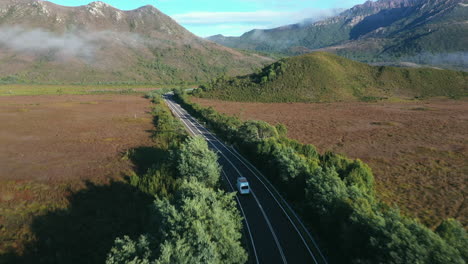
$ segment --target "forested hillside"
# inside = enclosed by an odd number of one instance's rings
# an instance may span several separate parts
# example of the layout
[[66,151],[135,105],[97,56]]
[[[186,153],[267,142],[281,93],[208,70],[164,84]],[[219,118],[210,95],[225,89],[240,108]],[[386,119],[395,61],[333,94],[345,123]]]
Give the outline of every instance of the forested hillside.
[[454,98],[459,98],[468,94],[468,73],[464,72],[425,68],[403,68],[380,66],[371,66],[367,64],[353,61],[326,52],[314,52],[314,53],[283,59],[266,67],[257,73],[239,77],[221,77],[203,86],[196,91],[196,95],[202,97],[238,101],[279,102],[323,102],[346,101],[371,101],[387,99],[394,97],[405,98],[424,98],[438,96],[444,96]]
[[427,64],[458,69],[467,69],[468,35],[468,3],[464,0],[380,0],[378,1],[368,1],[343,12],[339,15],[328,19],[310,24],[295,24],[267,30],[254,30],[246,33],[239,37],[226,37],[219,35],[208,38],[213,41],[230,47],[269,52],[279,52],[290,55],[306,53],[318,49],[324,49],[351,58],[367,62],[398,61],[409,61],[422,64]]
[[248,73],[261,66],[266,62],[272,62],[269,58],[224,47],[197,37],[152,6],[146,6],[130,11],[122,11],[102,2],[93,2],[86,6],[68,7],[57,5],[46,1],[32,0],[2,0],[0,6],[0,83],[30,82],[41,83],[110,83],[114,82],[139,83],[189,83],[205,81],[219,74],[235,75]]

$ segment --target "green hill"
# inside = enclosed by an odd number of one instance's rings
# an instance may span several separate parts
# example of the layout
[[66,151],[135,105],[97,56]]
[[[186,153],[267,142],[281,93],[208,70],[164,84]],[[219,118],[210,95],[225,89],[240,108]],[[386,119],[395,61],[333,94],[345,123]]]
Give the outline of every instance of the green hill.
[[222,77],[196,90],[195,94],[202,97],[236,101],[281,102],[321,102],[344,101],[370,101],[394,97],[405,98],[444,96],[456,98],[468,95],[468,73],[428,68],[402,68],[382,66],[374,66],[354,61],[325,52],[316,52],[310,54],[283,59],[266,67],[257,73],[234,78]]

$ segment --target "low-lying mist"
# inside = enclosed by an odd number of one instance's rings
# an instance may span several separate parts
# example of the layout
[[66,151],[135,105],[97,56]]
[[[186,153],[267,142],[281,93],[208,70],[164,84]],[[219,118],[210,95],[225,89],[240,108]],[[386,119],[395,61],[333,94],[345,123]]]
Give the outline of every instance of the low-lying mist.
[[88,62],[92,62],[98,50],[102,48],[106,48],[106,45],[117,45],[121,44],[126,46],[135,47],[142,42],[142,38],[136,34],[109,31],[93,32],[69,32],[61,34],[45,30],[40,28],[32,29],[28,29],[18,26],[2,26],[0,29],[0,48],[5,48],[22,53],[27,53],[33,55],[54,55],[56,59],[65,59],[68,57],[78,57]]
[[405,61],[412,62],[419,64],[441,66],[449,66],[452,68],[460,69],[468,72],[468,52],[439,53],[434,54],[426,52],[414,56],[402,58],[401,61]]

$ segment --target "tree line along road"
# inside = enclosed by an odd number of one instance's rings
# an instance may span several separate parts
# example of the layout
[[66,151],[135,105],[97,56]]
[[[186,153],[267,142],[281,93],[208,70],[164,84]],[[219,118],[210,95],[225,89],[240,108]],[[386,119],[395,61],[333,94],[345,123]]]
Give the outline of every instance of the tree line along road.
[[228,185],[228,191],[235,191],[236,178],[242,176],[248,179],[251,191],[250,195],[241,195],[237,194],[236,199],[244,220],[245,236],[249,243],[249,255],[252,263],[328,263],[312,237],[293,210],[261,173],[234,149],[227,146],[204,127],[174,100],[173,94],[166,94],[164,98],[172,113],[181,120],[192,135],[200,135],[206,139],[211,149],[219,155],[219,162],[222,167],[222,174]]

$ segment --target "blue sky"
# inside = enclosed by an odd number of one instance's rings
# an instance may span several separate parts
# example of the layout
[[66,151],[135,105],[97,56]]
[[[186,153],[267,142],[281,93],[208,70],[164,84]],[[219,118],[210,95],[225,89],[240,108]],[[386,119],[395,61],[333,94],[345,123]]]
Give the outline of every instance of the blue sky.
[[[105,2],[120,9],[127,10],[134,9],[144,5],[152,5],[173,18],[182,25],[195,34],[202,37],[218,34],[222,34],[228,36],[237,36],[252,29],[263,29],[301,22],[309,18],[316,20],[336,14],[342,9],[346,9],[358,4],[362,3],[366,0],[285,0],[281,1],[273,0],[159,0],[106,0]],[[89,4],[90,0],[48,0],[61,5],[74,6]]]

